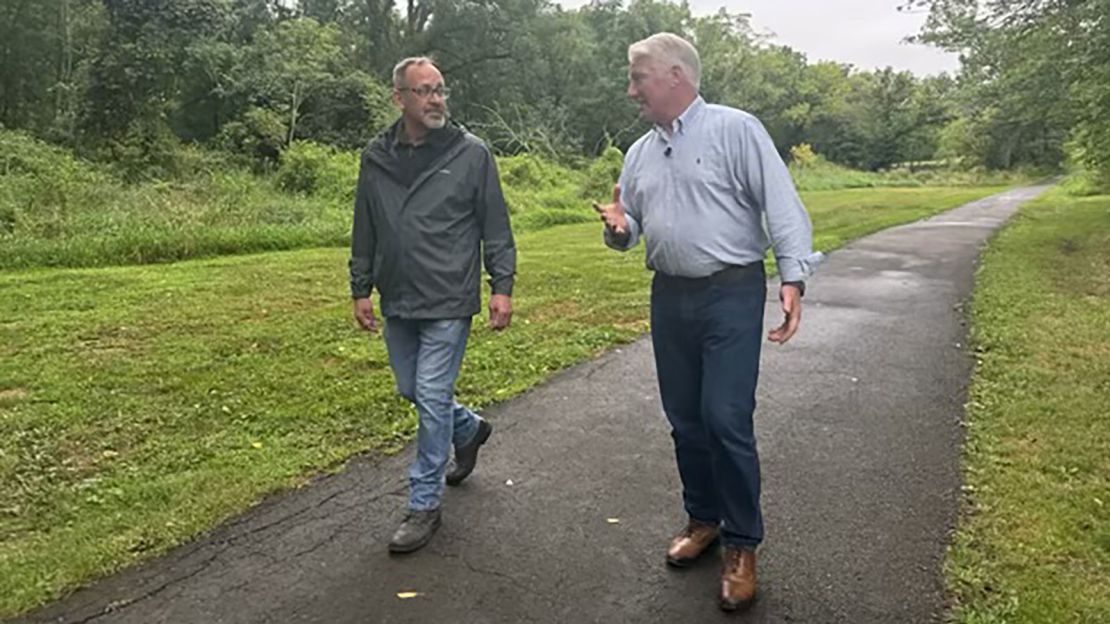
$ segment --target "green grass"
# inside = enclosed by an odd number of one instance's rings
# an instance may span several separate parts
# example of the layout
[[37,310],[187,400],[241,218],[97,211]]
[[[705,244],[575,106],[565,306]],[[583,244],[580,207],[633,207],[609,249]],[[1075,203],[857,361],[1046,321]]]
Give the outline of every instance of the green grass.
[[[302,483],[307,475],[334,468],[354,453],[394,451],[414,434],[415,416],[394,394],[383,343],[354,329],[345,281],[345,251],[334,247],[142,266],[0,272],[0,594],[0,617],[23,612],[85,582],[166,549],[249,507],[267,493]],[[599,224],[590,222],[519,235],[519,271],[513,328],[499,335],[477,323],[458,388],[462,400],[480,407],[516,395],[559,370],[642,334],[647,328],[648,279],[641,250],[622,255],[602,247]],[[999,189],[860,190],[806,194],[821,249],[831,249],[867,232],[932,214]]]
[[1022,208],[1015,221],[995,238],[986,252],[974,297],[973,343],[978,359],[968,406],[969,426],[964,464],[966,504],[947,564],[947,578],[954,597],[953,620],[969,624],[1008,623],[1110,623],[1110,195],[1078,199],[1057,190]]
[[1003,190],[1002,186],[968,188],[893,188],[806,192],[800,194],[810,213],[814,228],[814,247],[822,250],[835,248],[847,241],[878,230],[919,219]]

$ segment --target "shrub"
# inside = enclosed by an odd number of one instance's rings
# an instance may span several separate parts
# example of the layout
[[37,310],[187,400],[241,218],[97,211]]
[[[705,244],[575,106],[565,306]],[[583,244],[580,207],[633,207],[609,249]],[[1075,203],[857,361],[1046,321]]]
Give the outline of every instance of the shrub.
[[268,109],[255,107],[246,111],[240,119],[225,124],[216,140],[216,144],[222,149],[246,156],[264,167],[271,165],[277,162],[283,148],[287,132],[283,118],[276,112]]
[[181,144],[179,140],[162,118],[157,116],[141,116],[132,121],[125,135],[121,138],[110,142],[100,150],[97,159],[107,163],[116,175],[129,182],[133,182],[172,178],[176,175],[180,167],[178,160]]
[[803,143],[793,146],[790,151],[791,163],[800,168],[806,168],[817,164],[819,157],[813,149],[811,145],[807,143]]
[[16,131],[0,130],[0,175],[8,176],[17,175],[27,175],[39,178],[63,178],[74,182],[97,183],[104,179],[105,171],[85,161],[79,160],[69,151],[38,140],[24,133]]
[[498,166],[501,177],[502,183],[519,189],[540,190],[550,189],[563,185],[580,174],[532,154],[525,153],[498,159]]
[[285,191],[307,195],[315,194],[339,201],[352,201],[358,176],[359,156],[357,152],[341,152],[330,147],[306,141],[297,141],[283,152],[276,179],[279,187]]
[[585,172],[585,181],[582,188],[582,197],[590,201],[607,201],[611,196],[613,186],[619,179],[623,163],[623,154],[615,147],[609,146],[601,153],[599,157],[589,164]]

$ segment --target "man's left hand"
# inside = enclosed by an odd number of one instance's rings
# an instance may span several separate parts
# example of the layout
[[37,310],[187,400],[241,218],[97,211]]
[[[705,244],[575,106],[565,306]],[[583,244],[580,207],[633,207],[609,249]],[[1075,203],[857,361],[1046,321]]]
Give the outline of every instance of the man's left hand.
[[784,315],[783,324],[769,332],[768,339],[773,342],[784,344],[792,338],[797,331],[800,323],[802,306],[801,301],[801,292],[798,286],[791,284],[785,284],[780,287],[780,299]]
[[491,296],[489,301],[490,321],[490,327],[497,332],[508,327],[511,321],[512,313],[512,308],[511,297],[507,295],[498,295],[496,294]]

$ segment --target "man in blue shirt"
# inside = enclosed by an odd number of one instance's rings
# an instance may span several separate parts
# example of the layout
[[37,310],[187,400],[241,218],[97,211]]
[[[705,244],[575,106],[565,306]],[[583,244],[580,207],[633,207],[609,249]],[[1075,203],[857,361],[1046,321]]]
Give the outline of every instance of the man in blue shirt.
[[604,222],[606,244],[624,252],[645,237],[648,268],[655,272],[651,300],[652,337],[663,408],[672,427],[688,525],[670,543],[665,561],[676,568],[690,564],[720,538],[725,550],[718,604],[727,611],[748,607],[756,591],[755,550],[764,537],[760,507],[760,471],[753,424],[766,288],[763,260],[769,247],[773,247],[782,282],[779,293],[785,321],[767,335],[772,342],[786,343],[799,328],[804,281],[822,257],[813,253],[811,223],[784,164],[762,124],[753,115],[731,108],[707,103],[699,96],[700,62],[696,48],[675,34],[661,33],[629,46],[629,95],[640,104],[640,114],[655,126],[630,148],[611,204],[595,205]]

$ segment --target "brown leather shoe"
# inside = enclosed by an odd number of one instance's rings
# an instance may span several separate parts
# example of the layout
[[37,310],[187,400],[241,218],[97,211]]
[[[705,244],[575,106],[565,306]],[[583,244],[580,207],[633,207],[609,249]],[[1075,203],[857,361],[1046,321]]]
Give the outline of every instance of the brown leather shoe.
[[752,550],[726,547],[724,551],[721,579],[721,591],[719,597],[719,605],[722,610],[729,611],[735,611],[747,609],[755,599],[756,589],[756,553]]
[[702,555],[717,539],[719,535],[719,525],[704,523],[691,518],[685,528],[673,538],[667,551],[666,560],[669,565],[677,567],[684,567],[689,565]]

